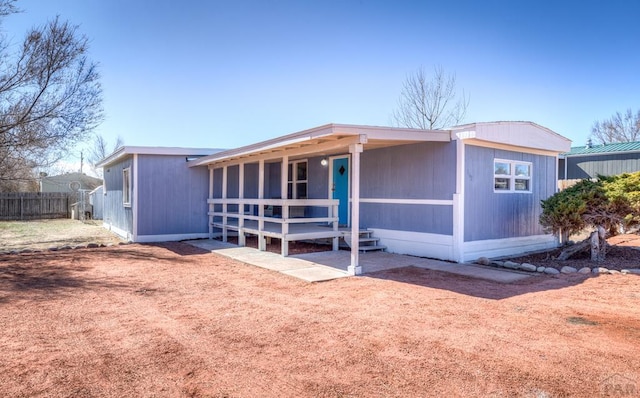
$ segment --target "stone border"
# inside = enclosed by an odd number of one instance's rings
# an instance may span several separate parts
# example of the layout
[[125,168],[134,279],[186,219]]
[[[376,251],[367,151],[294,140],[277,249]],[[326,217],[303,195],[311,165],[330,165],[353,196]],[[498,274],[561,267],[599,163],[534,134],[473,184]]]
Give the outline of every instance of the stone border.
[[559,270],[552,267],[536,266],[529,263],[518,263],[510,261],[492,261],[485,257],[480,257],[476,262],[477,264],[504,268],[520,271],[542,273],[552,275],[577,273],[585,275],[592,274],[633,274],[640,275],[640,268],[623,269],[620,271],[614,270],[610,270],[604,267],[593,267],[595,268],[584,267],[579,270],[570,266],[564,266]]
[[119,246],[131,244],[128,242],[121,242],[117,244],[111,243],[107,243],[107,244],[91,242],[91,243],[84,244],[71,246],[72,245],[56,246],[50,247],[47,249],[34,249],[26,248],[18,250],[4,251],[0,251],[0,255],[11,255],[22,254],[35,253],[50,252],[70,250],[90,248],[97,248]]

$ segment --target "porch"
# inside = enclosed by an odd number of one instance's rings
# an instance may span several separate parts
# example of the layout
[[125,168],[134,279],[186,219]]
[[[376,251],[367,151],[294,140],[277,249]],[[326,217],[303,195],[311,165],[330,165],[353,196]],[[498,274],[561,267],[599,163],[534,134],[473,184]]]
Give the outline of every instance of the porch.
[[[364,151],[416,143],[433,142],[449,143],[451,139],[448,131],[436,131],[341,125],[332,124],[233,150],[217,153],[191,162],[190,167],[207,166],[209,170],[209,196],[207,200],[210,238],[218,234],[225,243],[231,231],[238,234],[238,246],[245,246],[246,236],[258,236],[258,250],[266,251],[266,238],[281,239],[281,256],[289,256],[288,244],[293,241],[319,239],[331,239],[333,251],[338,251],[338,238],[343,236],[351,248],[347,272],[352,275],[363,273],[360,264],[361,201],[386,203],[386,198],[361,198],[361,155]],[[426,204],[440,206],[442,200],[427,200]],[[453,201],[447,200],[445,205],[451,205]],[[339,227],[349,229],[342,232]],[[413,200],[406,203],[416,204]]]

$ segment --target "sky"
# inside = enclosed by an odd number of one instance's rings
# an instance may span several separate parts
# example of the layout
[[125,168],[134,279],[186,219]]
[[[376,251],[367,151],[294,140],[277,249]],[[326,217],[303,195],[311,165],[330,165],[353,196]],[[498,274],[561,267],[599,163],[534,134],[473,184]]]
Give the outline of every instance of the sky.
[[[422,66],[429,72],[437,65],[456,76],[458,89],[470,98],[465,122],[520,120],[533,121],[573,140],[573,145],[584,145],[595,121],[609,118],[616,112],[640,108],[640,23],[640,2],[630,0],[584,1],[510,0],[457,1],[285,0],[240,1],[88,0],[21,0],[17,4],[24,12],[7,17],[0,28],[18,44],[29,27],[42,24],[58,15],[74,24],[90,39],[90,59],[99,65],[104,96],[105,120],[96,131],[112,142],[120,135],[127,145],[224,148],[241,146],[329,123],[389,126],[405,78]],[[75,149],[72,158],[80,157]]]

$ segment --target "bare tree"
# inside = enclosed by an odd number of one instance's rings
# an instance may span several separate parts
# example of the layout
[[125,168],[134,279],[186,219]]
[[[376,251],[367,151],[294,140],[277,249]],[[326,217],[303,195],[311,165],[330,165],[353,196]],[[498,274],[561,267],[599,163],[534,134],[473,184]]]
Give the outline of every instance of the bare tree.
[[116,139],[113,145],[109,145],[109,143],[102,135],[96,134],[93,139],[92,144],[88,151],[88,155],[87,159],[91,165],[94,172],[98,177],[102,177],[102,169],[96,168],[96,164],[101,160],[105,158],[113,152],[120,147],[124,145],[123,139],[119,136]]
[[595,122],[592,128],[591,137],[596,140],[604,144],[619,142],[632,142],[640,140],[640,109],[634,114],[630,108],[623,114],[617,112],[609,119]]
[[404,127],[424,129],[437,129],[458,124],[464,119],[469,102],[464,93],[459,97],[456,91],[456,76],[452,74],[446,74],[441,66],[435,66],[433,75],[429,79],[424,67],[420,67],[416,72],[408,76],[404,82],[397,109],[393,112],[392,117],[395,124],[400,127]]
[[[21,45],[14,46],[4,37],[0,37],[0,153],[3,159],[0,163],[0,182],[17,179],[14,167],[18,164],[31,167],[45,167],[66,155],[69,147],[85,138],[102,120],[102,93],[95,64],[87,59],[88,39],[77,32],[77,27],[56,18],[42,26],[32,28],[27,33]],[[12,0],[0,0],[0,17],[5,17],[17,11]]]

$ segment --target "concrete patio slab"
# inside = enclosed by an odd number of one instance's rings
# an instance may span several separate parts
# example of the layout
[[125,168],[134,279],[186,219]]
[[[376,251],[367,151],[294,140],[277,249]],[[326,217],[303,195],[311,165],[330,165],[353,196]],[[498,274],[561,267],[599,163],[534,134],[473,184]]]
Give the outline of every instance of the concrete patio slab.
[[[215,240],[196,240],[185,242],[192,245],[245,263],[272,270],[310,282],[324,281],[349,276],[347,269],[350,263],[350,252],[342,250],[300,254],[284,257],[275,253],[259,251],[253,248],[241,247]],[[503,283],[509,283],[532,277],[529,273],[499,269],[471,264],[460,264],[418,257],[381,252],[368,252],[359,254],[360,264],[365,274],[386,270],[410,266]]]
[[298,258],[294,256],[284,257],[278,254],[259,250],[247,247],[239,247],[235,245],[215,240],[194,240],[184,242],[192,245],[235,260],[248,264],[275,271],[309,282],[319,282],[349,276],[345,269],[343,270],[319,263]]

